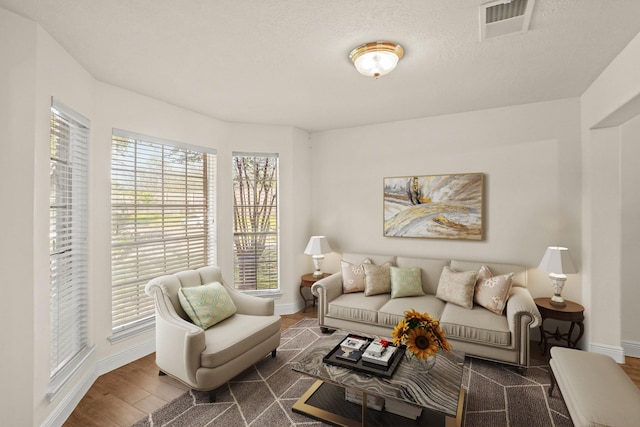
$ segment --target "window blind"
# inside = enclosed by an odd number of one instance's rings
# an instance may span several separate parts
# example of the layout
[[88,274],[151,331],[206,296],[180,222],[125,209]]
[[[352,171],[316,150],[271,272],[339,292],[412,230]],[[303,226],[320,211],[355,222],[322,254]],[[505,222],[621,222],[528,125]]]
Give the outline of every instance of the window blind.
[[278,289],[279,275],[279,246],[278,207],[278,154],[243,153],[233,152],[234,235],[234,281],[236,289],[245,290],[271,290]]
[[153,302],[145,293],[144,288],[149,280],[162,275],[216,263],[214,215],[215,211],[215,176],[216,160],[215,151],[199,148],[115,129],[112,138],[112,187],[111,192],[112,214],[112,325],[114,335],[136,328],[153,320],[154,312]]
[[50,362],[51,383],[49,397],[53,396],[75,371],[89,351],[87,326],[88,322],[88,301],[87,294],[88,272],[88,250],[87,245],[88,223],[88,156],[89,120],[53,99],[51,108],[50,129],[50,160],[49,164],[50,182]]

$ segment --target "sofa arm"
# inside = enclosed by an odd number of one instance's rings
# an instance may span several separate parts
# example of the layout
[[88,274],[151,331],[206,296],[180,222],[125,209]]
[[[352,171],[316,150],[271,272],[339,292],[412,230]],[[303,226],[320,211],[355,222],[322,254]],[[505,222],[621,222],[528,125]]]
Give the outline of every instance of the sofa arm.
[[516,325],[522,322],[527,322],[529,328],[537,327],[541,322],[541,316],[529,291],[525,288],[517,286],[512,288],[512,293],[507,302],[506,313],[510,328],[513,332],[516,328]]
[[311,291],[314,296],[318,297],[318,309],[317,314],[320,327],[324,325],[324,317],[328,310],[328,303],[339,296],[343,293],[342,273],[338,272],[333,274],[314,283],[311,288]]

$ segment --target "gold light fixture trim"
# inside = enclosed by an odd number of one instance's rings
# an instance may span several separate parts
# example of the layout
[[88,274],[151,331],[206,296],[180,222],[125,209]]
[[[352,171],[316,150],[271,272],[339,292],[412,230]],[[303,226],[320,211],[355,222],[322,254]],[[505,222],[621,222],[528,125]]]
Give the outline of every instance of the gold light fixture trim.
[[371,76],[377,78],[390,72],[395,68],[397,64],[404,54],[404,49],[398,44],[386,41],[377,41],[364,44],[353,49],[349,56],[357,70],[362,74],[366,76]]

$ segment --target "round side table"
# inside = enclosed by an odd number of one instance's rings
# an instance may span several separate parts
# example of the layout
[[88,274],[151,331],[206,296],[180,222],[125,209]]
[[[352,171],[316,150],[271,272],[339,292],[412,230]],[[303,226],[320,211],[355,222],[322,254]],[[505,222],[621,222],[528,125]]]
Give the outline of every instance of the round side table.
[[[542,321],[539,327],[541,337],[539,345],[544,344],[543,350],[543,354],[546,354],[547,348],[547,339],[552,338],[556,341],[566,341],[568,348],[576,348],[577,344],[582,337],[584,332],[584,307],[577,303],[565,299],[566,306],[560,307],[551,304],[550,298],[536,298],[535,303],[542,317]],[[567,333],[561,333],[558,326],[554,332],[544,330],[544,323],[546,319],[552,319],[560,321],[570,322],[570,326]],[[573,338],[574,327],[577,325],[579,329],[577,337]]]
[[[301,297],[304,302],[304,307],[303,312],[305,312],[307,307],[307,302],[312,302],[314,308],[315,306],[316,298],[311,292],[311,288],[313,284],[317,281],[330,275],[329,273],[323,273],[322,277],[314,277],[312,273],[302,275],[299,290]],[[303,292],[303,288],[309,288],[309,292],[311,293],[311,298],[309,299],[306,298]]]

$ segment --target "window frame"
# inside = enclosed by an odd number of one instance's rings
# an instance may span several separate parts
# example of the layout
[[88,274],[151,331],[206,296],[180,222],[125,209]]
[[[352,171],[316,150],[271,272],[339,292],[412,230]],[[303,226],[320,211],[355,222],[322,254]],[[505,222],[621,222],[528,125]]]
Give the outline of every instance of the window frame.
[[[144,286],[152,278],[206,265],[215,265],[217,261],[216,244],[216,191],[217,153],[215,149],[191,145],[114,128],[112,132],[111,174],[111,218],[112,336],[108,339],[113,343],[150,330],[155,326],[155,310],[152,299],[144,293]],[[129,161],[130,165],[121,164],[115,165],[116,158],[114,154],[116,141],[127,140],[132,146],[136,157],[132,160],[123,155],[118,161]],[[122,235],[115,232],[116,228],[130,226],[130,237],[138,243],[117,242]],[[193,175],[188,168],[198,163],[188,160],[193,155],[203,157],[200,175]],[[130,184],[132,197],[135,203],[127,203],[121,189],[116,191],[116,187],[122,183]],[[136,251],[131,257],[136,261],[114,259],[121,249]],[[140,316],[121,315],[134,305]],[[137,268],[135,272],[125,270],[133,264],[147,266],[147,270]],[[184,163],[172,162],[170,157],[183,155]],[[140,200],[145,197],[159,197],[161,201],[154,199],[147,204]],[[199,212],[203,213],[190,218],[188,212]],[[118,291],[128,287],[124,295],[116,295]],[[184,217],[178,220],[177,212],[183,210]],[[123,212],[131,208],[130,220]],[[179,201],[177,194],[184,196],[184,200]],[[157,158],[154,150],[162,150]],[[137,262],[144,257],[147,264]],[[184,171],[177,170],[177,166],[184,167]],[[200,234],[190,233],[200,229]],[[157,233],[157,237],[151,238],[152,233]],[[173,192],[169,187],[180,189]],[[189,198],[197,200],[190,204]],[[150,250],[154,244],[157,251]],[[161,164],[152,164],[159,159]],[[129,173],[134,177],[124,178]],[[160,181],[152,182],[155,177]]]
[[[232,172],[233,214],[233,285],[236,290],[246,293],[256,295],[266,295],[270,296],[279,295],[281,291],[280,283],[281,281],[280,264],[280,217],[279,198],[280,184],[279,180],[280,174],[280,162],[278,153],[263,153],[234,151],[232,154]],[[275,209],[275,214],[270,215],[269,223],[275,220],[275,227],[266,234],[260,230],[250,231],[238,231],[237,220],[239,216],[237,199],[239,195],[236,190],[238,181],[236,161],[239,157],[257,158],[264,159],[275,159],[275,176],[270,179],[275,185],[275,202],[269,206]],[[237,240],[240,235],[250,235],[259,236],[265,234],[274,238],[276,243],[271,243],[272,248],[275,252],[275,257],[269,257],[269,260],[263,261],[263,264],[268,263],[274,264],[273,272],[266,273],[271,278],[275,276],[272,286],[260,289],[258,266],[254,266],[256,279],[255,287],[246,288],[246,282],[241,282],[239,278],[240,274],[238,264]],[[255,203],[255,191],[253,205],[242,205],[245,209],[250,207],[265,206]],[[255,178],[252,183],[255,184]]]
[[89,343],[89,307],[88,292],[89,270],[88,233],[89,154],[90,120],[52,97],[50,114],[49,169],[50,178],[49,193],[49,206],[50,314],[50,352],[49,381],[46,396],[49,401],[53,400],[61,390],[84,364],[96,348]]

